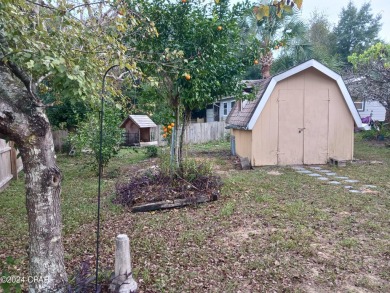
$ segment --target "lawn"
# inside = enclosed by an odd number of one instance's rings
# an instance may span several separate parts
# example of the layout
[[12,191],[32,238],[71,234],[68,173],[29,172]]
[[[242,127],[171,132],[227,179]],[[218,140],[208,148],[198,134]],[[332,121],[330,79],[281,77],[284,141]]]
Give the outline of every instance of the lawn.
[[[102,272],[113,270],[114,237],[121,232],[130,236],[134,273],[143,292],[390,292],[390,157],[390,148],[363,141],[357,136],[355,146],[355,156],[367,163],[349,164],[343,168],[326,167],[365,184],[377,185],[373,192],[354,194],[349,192],[341,186],[332,186],[309,176],[299,174],[289,167],[267,167],[246,171],[237,170],[229,153],[229,145],[223,142],[189,147],[188,155],[213,163],[215,172],[223,178],[224,183],[220,200],[195,207],[153,213],[131,214],[127,209],[112,205],[111,200],[117,178],[131,176],[136,168],[143,168],[149,163],[144,153],[124,151],[107,168],[104,188],[102,236]],[[86,169],[82,159],[59,156],[59,164],[64,173],[62,204],[64,223],[64,243],[68,270],[71,275],[81,260],[88,260],[93,265],[94,251],[96,204],[96,178],[93,172]],[[12,184],[0,197],[0,260],[4,262],[5,257],[12,256],[17,260],[16,265],[6,267],[15,274],[24,268],[26,260],[27,229],[24,205],[23,184],[21,180]],[[369,163],[380,160],[381,164]]]

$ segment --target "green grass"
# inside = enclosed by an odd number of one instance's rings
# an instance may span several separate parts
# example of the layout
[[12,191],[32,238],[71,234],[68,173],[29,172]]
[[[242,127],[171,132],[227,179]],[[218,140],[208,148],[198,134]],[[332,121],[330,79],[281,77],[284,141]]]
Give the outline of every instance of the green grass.
[[[340,186],[332,186],[308,176],[299,174],[288,167],[263,167],[248,171],[235,170],[233,159],[229,157],[229,143],[221,142],[190,146],[186,150],[189,155],[210,162],[223,178],[224,184],[219,200],[207,204],[175,210],[151,213],[131,214],[124,208],[113,206],[110,201],[117,176],[126,174],[127,165],[135,163],[145,158],[144,154],[121,153],[121,157],[115,159],[107,170],[104,189],[104,203],[102,228],[101,267],[113,271],[114,238],[118,233],[126,233],[130,236],[134,274],[144,292],[252,292],[356,292],[368,290],[372,292],[390,292],[390,267],[389,263],[390,247],[390,148],[364,141],[357,135],[355,147],[355,157],[367,162],[363,164],[349,164],[343,168],[326,167],[341,175],[360,180],[360,184],[370,184],[378,186],[375,193],[352,194]],[[63,191],[64,237],[67,267],[70,272],[83,258],[93,261],[96,202],[96,177],[93,172],[83,169],[84,162],[78,159],[59,156],[59,163],[64,173]],[[13,251],[19,251],[14,256],[24,259],[23,243],[11,229],[26,236],[25,211],[21,207],[24,203],[22,182],[14,182],[5,192],[0,194],[0,223],[7,228],[0,230],[0,255],[8,255]],[[268,171],[278,171],[281,175],[271,175]],[[369,163],[380,160],[382,164]]]
[[[63,221],[63,234],[67,235],[72,233],[81,226],[86,223],[94,222],[96,218],[97,207],[97,176],[95,171],[91,169],[88,164],[89,160],[85,157],[70,157],[63,154],[59,154],[57,160],[63,176],[62,182],[61,205]],[[10,186],[0,194],[0,250],[6,250],[16,242],[27,242],[28,229],[25,205],[25,195],[23,175],[21,172],[19,180],[11,182]],[[105,177],[102,188],[103,201],[103,207],[109,212],[102,216],[107,216],[111,213],[120,213],[123,209],[111,203],[109,196],[112,192],[111,188],[115,182],[115,177],[120,176],[120,168],[129,165],[133,164],[146,158],[144,151],[142,150],[137,153],[128,149],[121,149],[119,155],[112,159],[105,171]],[[114,172],[115,176],[110,178]]]

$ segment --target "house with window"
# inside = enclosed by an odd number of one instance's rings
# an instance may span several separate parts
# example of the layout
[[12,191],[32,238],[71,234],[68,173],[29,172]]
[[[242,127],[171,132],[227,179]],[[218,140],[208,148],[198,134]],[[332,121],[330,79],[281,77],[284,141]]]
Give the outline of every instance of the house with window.
[[386,114],[386,110],[384,106],[380,103],[377,101],[368,101],[360,99],[358,99],[354,101],[355,106],[361,118],[364,118],[370,116],[372,120],[377,121],[384,121],[385,119]]
[[[225,121],[227,117],[233,108],[236,102],[236,101],[235,97],[225,97],[220,100],[214,103],[207,106],[206,113],[206,121],[204,122]],[[254,88],[260,84],[261,80],[245,80],[241,81],[245,84],[244,94],[247,94],[252,92]]]
[[361,97],[360,88],[359,82],[363,80],[364,76],[359,78],[350,78],[345,80],[345,83],[350,93],[360,117],[365,118],[370,116],[372,120],[379,121],[384,121],[386,114],[386,110],[384,106],[380,102],[373,100],[368,100]]
[[223,121],[225,121],[228,115],[235,104],[235,98],[233,97],[227,97],[222,99],[217,102],[207,106],[206,113],[206,122]]

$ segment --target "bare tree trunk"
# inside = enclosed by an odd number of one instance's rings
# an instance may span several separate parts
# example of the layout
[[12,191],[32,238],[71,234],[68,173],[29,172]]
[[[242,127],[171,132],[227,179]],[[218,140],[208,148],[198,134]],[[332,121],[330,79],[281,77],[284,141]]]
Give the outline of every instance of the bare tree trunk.
[[187,108],[186,108],[183,114],[183,119],[182,126],[179,143],[179,166],[182,173],[183,169],[182,171],[183,154],[183,149],[185,132],[191,118],[191,111]]
[[[61,235],[61,211],[60,207],[61,175],[55,161],[53,140],[49,122],[43,108],[37,102],[31,91],[31,83],[28,91],[26,85],[28,81],[25,77],[23,72],[18,72],[13,76],[5,64],[0,63],[0,136],[9,138],[15,142],[19,149],[22,159],[25,173],[26,203],[29,226],[29,273],[30,279],[29,292],[64,292],[67,281],[67,277],[64,262],[64,253]],[[14,74],[18,70],[12,70]]]
[[387,107],[385,107],[386,114],[385,115],[385,122],[390,123],[390,105]]
[[270,77],[270,71],[273,61],[273,55],[271,51],[270,51],[264,55],[260,58],[261,65],[261,70],[262,78],[265,79]]
[[175,167],[175,171],[179,166],[180,159],[179,146],[179,136],[180,114],[180,106],[178,105],[175,110],[175,118],[174,137],[174,155],[175,155],[174,159]]
[[262,65],[261,72],[262,70],[262,78],[265,79],[270,77],[271,76],[270,71],[270,65],[266,64],[267,65]]

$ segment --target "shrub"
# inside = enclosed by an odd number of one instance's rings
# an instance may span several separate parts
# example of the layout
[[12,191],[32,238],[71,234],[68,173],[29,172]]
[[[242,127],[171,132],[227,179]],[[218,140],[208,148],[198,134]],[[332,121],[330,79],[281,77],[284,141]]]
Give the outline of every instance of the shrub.
[[362,134],[362,138],[366,140],[375,140],[377,137],[377,131],[373,129],[365,131]]
[[[100,136],[100,126],[98,113],[90,113],[86,121],[80,124],[75,134],[70,136],[70,143],[75,146],[77,150],[76,153],[80,154],[82,150],[88,150],[92,152],[94,159],[91,164],[97,171],[99,162]],[[111,158],[118,154],[120,147],[119,147],[122,140],[122,134],[123,130],[118,126],[122,120],[120,114],[116,108],[107,106],[104,111],[103,128],[102,155],[102,164],[104,168],[107,165]]]
[[157,146],[147,146],[146,149],[146,155],[151,158],[159,156],[158,155],[158,150]]
[[211,163],[207,161],[203,162],[199,162],[194,159],[188,158],[183,160],[181,168],[181,174],[180,174],[182,178],[190,182],[191,182],[201,177],[205,177],[213,175],[212,174],[212,167]]

